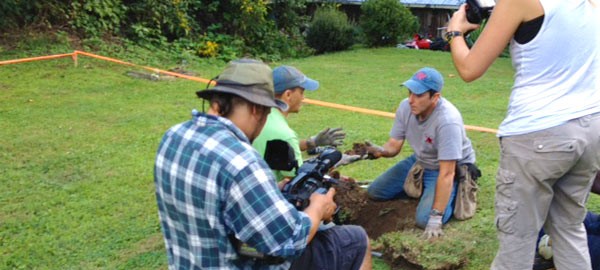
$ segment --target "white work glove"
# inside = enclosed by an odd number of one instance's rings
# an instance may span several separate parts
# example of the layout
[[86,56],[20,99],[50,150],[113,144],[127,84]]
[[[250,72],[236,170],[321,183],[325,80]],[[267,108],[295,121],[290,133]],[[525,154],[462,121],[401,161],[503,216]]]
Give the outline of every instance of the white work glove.
[[314,148],[318,146],[332,146],[336,147],[343,144],[343,140],[347,134],[340,128],[326,128],[316,135],[310,137],[307,141],[308,148],[310,149]]
[[442,225],[442,215],[430,215],[429,219],[424,232],[423,235],[426,239],[430,239],[439,237],[443,236]]
[[363,157],[359,155],[354,155],[342,154],[341,160],[337,162],[334,166],[334,168],[338,168],[338,167],[350,164],[361,159],[363,159]]

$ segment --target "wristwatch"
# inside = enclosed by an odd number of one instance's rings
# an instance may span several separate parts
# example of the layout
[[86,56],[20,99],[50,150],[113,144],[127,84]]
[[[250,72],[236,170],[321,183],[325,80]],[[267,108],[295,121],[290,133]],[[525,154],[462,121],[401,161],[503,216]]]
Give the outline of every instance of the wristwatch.
[[463,36],[463,33],[459,31],[449,31],[445,33],[445,39],[449,45],[454,37]]
[[431,216],[442,216],[443,214],[442,212],[436,209],[432,208],[431,212],[430,213]]

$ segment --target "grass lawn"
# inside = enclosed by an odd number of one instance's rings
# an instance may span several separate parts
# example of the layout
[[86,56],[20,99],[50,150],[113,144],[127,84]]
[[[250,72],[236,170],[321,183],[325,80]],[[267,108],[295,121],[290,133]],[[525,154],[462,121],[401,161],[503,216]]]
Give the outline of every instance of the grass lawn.
[[[157,214],[152,173],[155,152],[161,137],[170,126],[189,119],[192,108],[202,109],[202,102],[195,97],[195,90],[206,88],[202,84],[186,80],[152,81],[131,78],[125,75],[129,68],[80,56],[78,68],[69,59],[65,59],[0,66],[0,181],[0,269],[166,269],[166,257]],[[399,101],[407,96],[407,90],[399,86],[418,69],[425,66],[435,67],[444,75],[446,83],[442,94],[455,104],[463,114],[465,124],[496,129],[505,114],[513,73],[509,58],[499,59],[480,80],[466,85],[456,74],[448,53],[390,49],[364,49],[275,63],[294,65],[321,83],[321,90],[306,93],[308,98],[394,113]],[[473,219],[461,222],[452,221],[445,227],[446,237],[433,242],[421,241],[420,230],[389,234],[382,242],[402,246],[418,254],[419,261],[429,269],[435,269],[440,262],[460,260],[466,269],[488,269],[497,248],[493,206],[496,169],[499,157],[497,140],[494,134],[469,131],[483,176],[479,182],[480,186],[478,212]],[[348,133],[342,150],[351,149],[352,143],[368,140],[381,144],[387,140],[392,119],[315,106],[306,104],[300,114],[290,116],[289,122],[303,138],[313,135],[325,127],[342,126]],[[360,162],[341,168],[342,173],[360,180],[370,180],[412,152],[407,148],[396,158]],[[218,74],[225,64],[197,64],[192,67],[201,77],[210,78]],[[591,196],[589,206],[591,210],[600,211],[600,196]],[[384,262],[377,261],[375,269],[390,269]]]

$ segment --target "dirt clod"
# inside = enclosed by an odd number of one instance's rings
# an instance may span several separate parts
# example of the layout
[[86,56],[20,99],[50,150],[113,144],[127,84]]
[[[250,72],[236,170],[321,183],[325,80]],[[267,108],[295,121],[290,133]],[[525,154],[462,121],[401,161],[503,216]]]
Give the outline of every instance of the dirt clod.
[[368,153],[367,149],[367,145],[364,143],[353,143],[353,146],[351,150],[348,150],[344,152],[345,154],[352,155],[359,155],[361,156],[368,155],[367,159],[371,159],[375,158],[371,155],[373,154]]

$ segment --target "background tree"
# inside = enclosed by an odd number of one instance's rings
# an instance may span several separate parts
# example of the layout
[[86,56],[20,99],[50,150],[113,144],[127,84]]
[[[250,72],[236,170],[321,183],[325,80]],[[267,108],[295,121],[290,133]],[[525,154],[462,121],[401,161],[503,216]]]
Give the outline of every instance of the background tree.
[[316,11],[313,19],[309,27],[306,39],[307,44],[319,53],[338,51],[347,49],[353,45],[353,27],[348,21],[347,15],[332,6],[323,6]]
[[361,7],[361,12],[360,23],[366,39],[365,42],[370,47],[374,47],[396,45],[399,39],[411,36],[411,34],[419,30],[419,24],[417,18],[411,13],[409,9],[405,7],[397,0],[366,0]]

